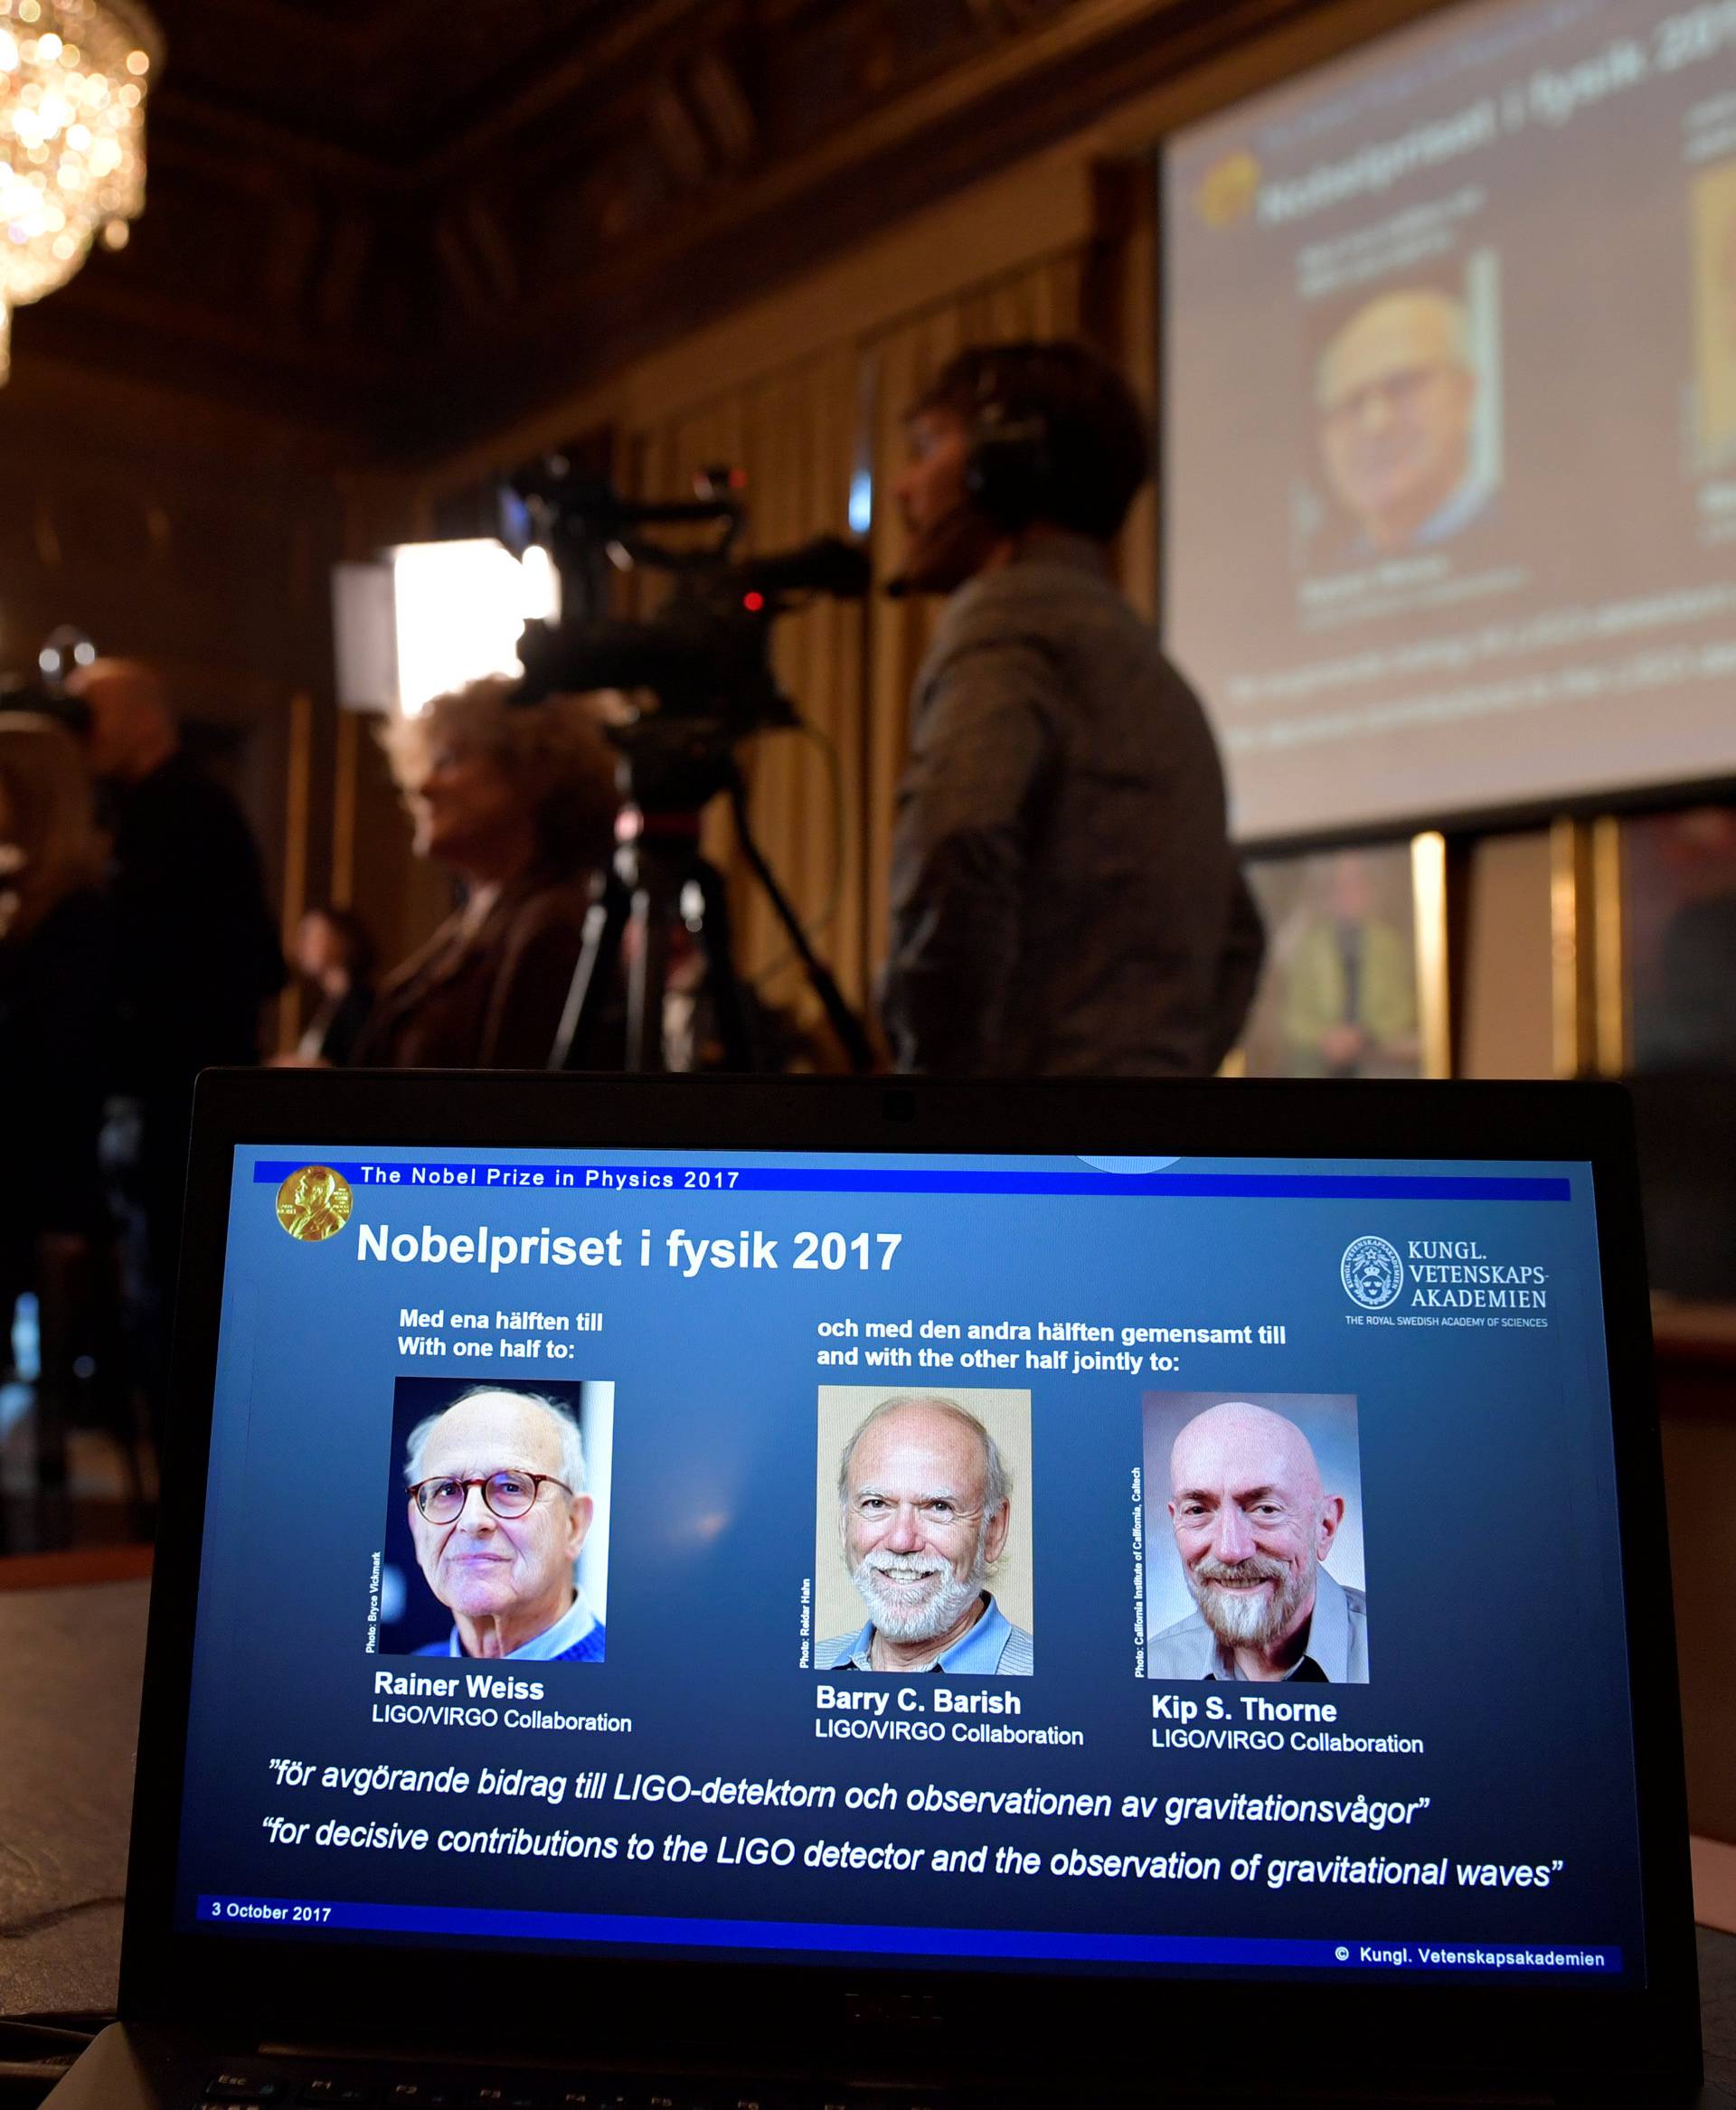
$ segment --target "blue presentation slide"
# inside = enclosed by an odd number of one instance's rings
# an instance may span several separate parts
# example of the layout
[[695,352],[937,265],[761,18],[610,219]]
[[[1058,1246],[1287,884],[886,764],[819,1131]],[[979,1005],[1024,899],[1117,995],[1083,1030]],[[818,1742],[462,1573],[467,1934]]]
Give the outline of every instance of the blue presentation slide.
[[906,1967],[1272,1975],[1460,1973],[1645,1975],[1621,1577],[1591,1174],[1582,1164],[383,1150],[363,1157],[336,1143],[236,1151],[222,1296],[178,1886],[181,1925],[229,1936],[865,1961]]

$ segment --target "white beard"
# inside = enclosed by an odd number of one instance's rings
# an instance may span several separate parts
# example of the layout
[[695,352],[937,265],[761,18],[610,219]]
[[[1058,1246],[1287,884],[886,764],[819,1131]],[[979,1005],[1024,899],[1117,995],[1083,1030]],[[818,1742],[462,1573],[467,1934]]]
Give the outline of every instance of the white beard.
[[1212,1579],[1212,1571],[1222,1572],[1222,1564],[1211,1561],[1201,1564],[1208,1572],[1203,1577],[1196,1568],[1184,1570],[1188,1587],[1212,1634],[1226,1647],[1267,1647],[1288,1629],[1300,1606],[1310,1597],[1315,1587],[1316,1562],[1312,1551],[1301,1569],[1259,1557],[1231,1566],[1229,1572],[1260,1571],[1278,1586],[1272,1589],[1251,1592],[1224,1587]]
[[[967,1573],[960,1576],[937,1556],[867,1555],[853,1573],[853,1579],[877,1632],[890,1640],[905,1643],[929,1641],[949,1631],[981,1592],[984,1578],[980,1549]],[[914,1587],[890,1587],[881,1579],[887,1575],[920,1576],[927,1579]]]

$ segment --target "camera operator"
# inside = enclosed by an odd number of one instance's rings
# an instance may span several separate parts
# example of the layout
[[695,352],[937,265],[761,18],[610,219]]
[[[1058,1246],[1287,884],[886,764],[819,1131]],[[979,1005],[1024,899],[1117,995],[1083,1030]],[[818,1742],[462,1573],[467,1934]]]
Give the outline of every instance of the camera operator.
[[908,413],[909,460],[895,487],[910,543],[899,590],[951,595],[914,688],[910,760],[900,789],[892,866],[892,951],[882,991],[883,1017],[901,1069],[965,1074],[1210,1074],[1232,1043],[1250,1000],[1263,947],[1260,920],[1227,839],[1222,764],[1198,700],[1111,582],[1108,551],[1147,470],[1144,419],[1122,378],[1079,344],[993,344],[959,353]]

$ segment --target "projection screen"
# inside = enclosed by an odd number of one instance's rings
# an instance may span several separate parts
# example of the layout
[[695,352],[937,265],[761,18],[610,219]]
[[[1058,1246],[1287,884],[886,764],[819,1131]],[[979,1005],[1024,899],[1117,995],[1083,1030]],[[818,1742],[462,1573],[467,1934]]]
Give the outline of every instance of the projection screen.
[[1397,826],[1736,775],[1736,0],[1506,0],[1455,8],[1175,137],[1163,159],[1163,598],[1168,646],[1208,702],[1226,751],[1238,835],[1249,843]]

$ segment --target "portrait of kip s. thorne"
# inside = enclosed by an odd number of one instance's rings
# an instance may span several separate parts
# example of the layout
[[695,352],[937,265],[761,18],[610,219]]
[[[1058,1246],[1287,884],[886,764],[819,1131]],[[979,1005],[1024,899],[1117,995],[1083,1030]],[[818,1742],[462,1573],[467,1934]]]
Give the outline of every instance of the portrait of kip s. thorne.
[[420,1375],[400,1378],[395,1389],[385,1521],[377,1587],[377,1653],[529,1662],[597,1663],[605,1655],[614,1390],[611,1382],[516,1383],[471,1376],[446,1379]]
[[1031,1393],[979,1389],[925,1389],[828,1385],[819,1389],[813,1663],[821,1672],[1006,1676],[1032,1674]]
[[1151,1392],[1144,1395],[1143,1536],[1146,1569],[1146,1674],[1157,1679],[1355,1683],[1369,1681],[1369,1652],[1356,1402],[1352,1395],[1240,1393]]

